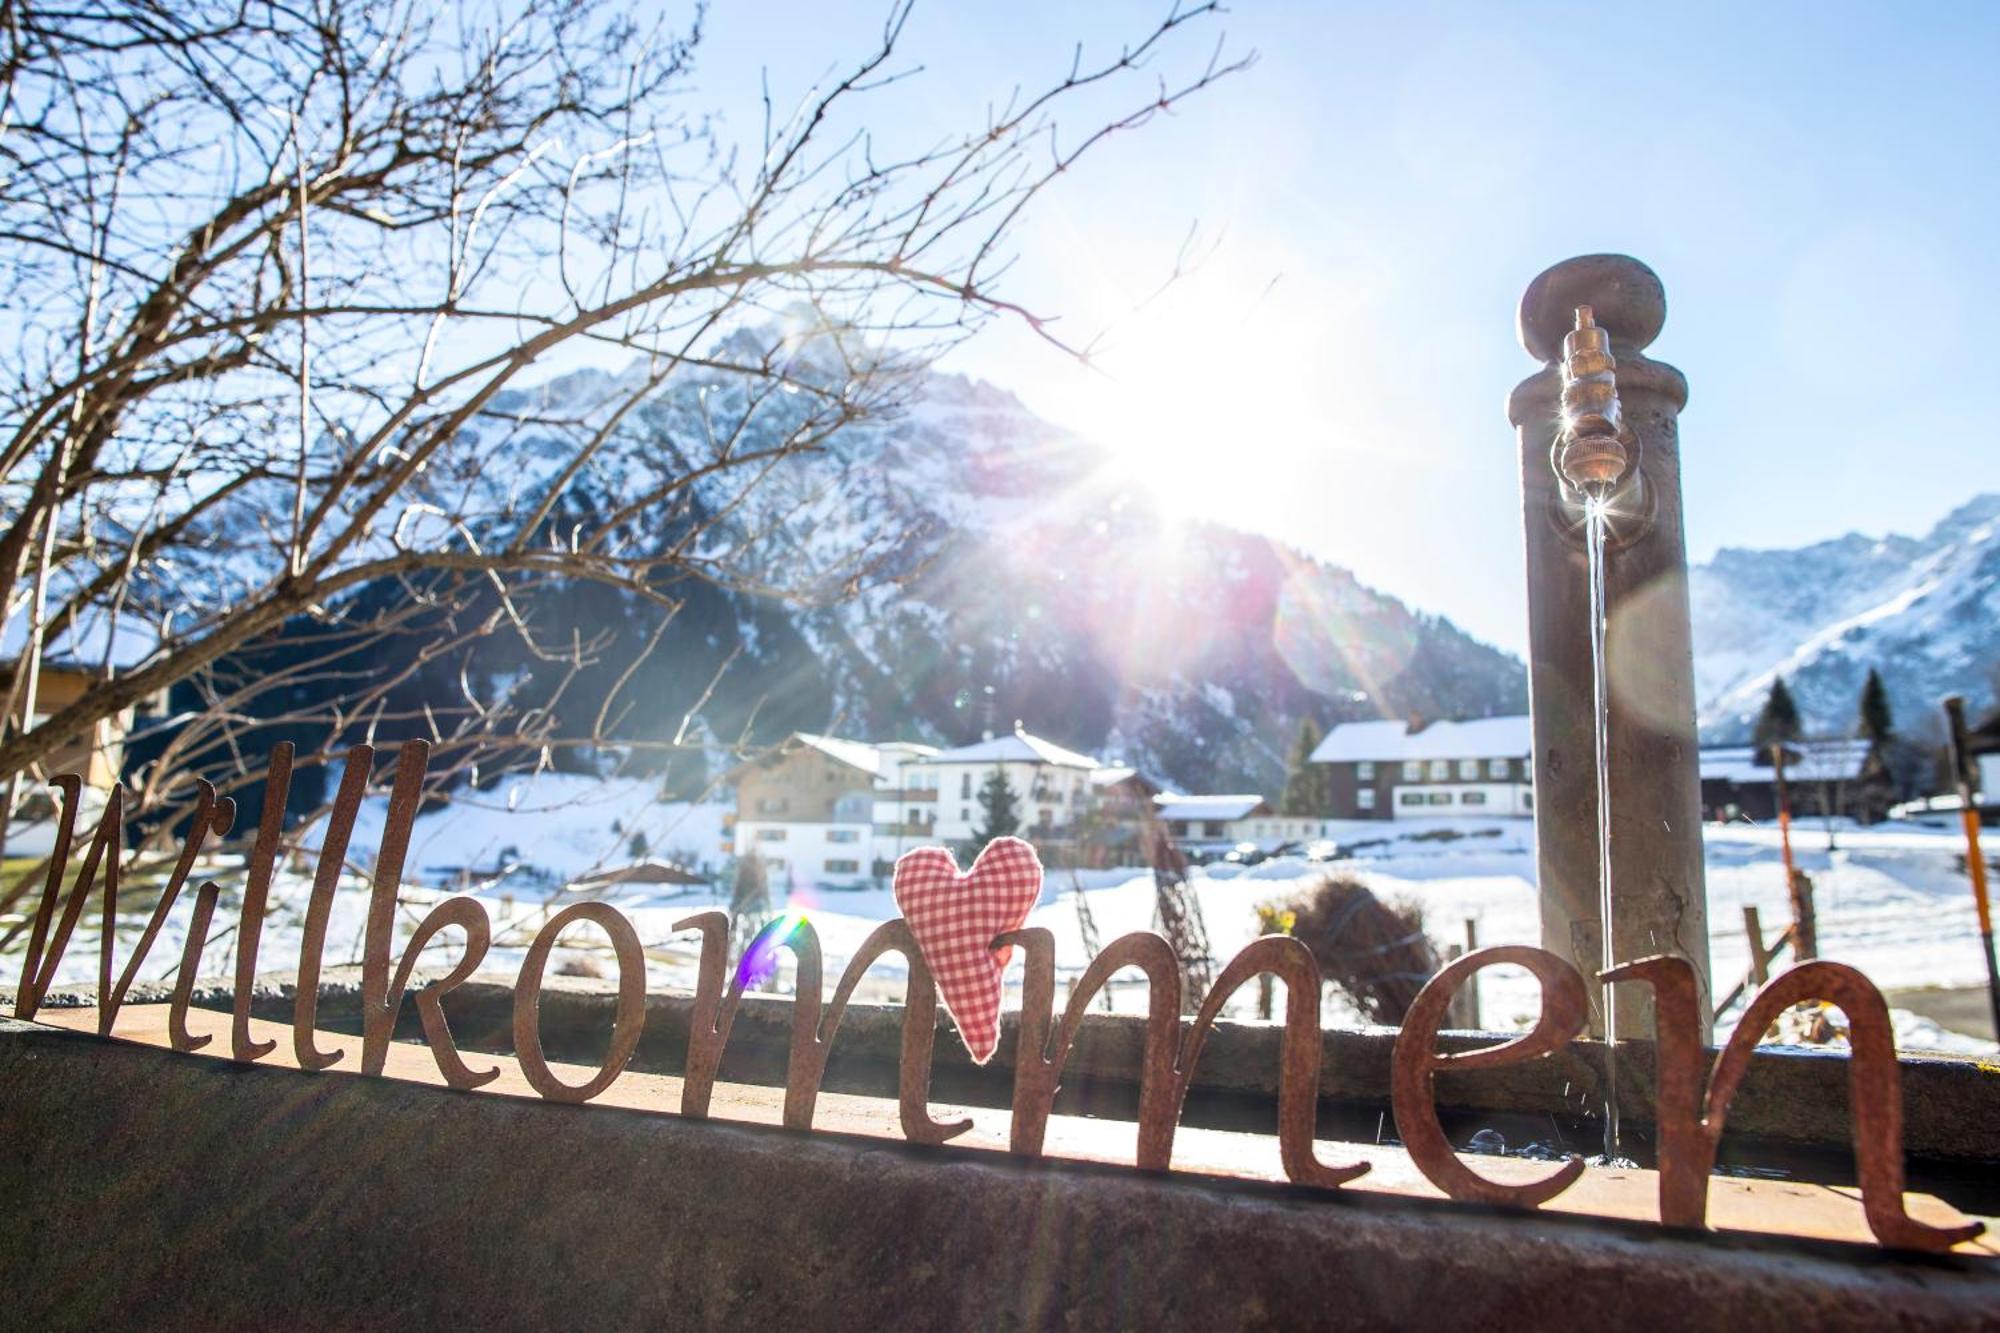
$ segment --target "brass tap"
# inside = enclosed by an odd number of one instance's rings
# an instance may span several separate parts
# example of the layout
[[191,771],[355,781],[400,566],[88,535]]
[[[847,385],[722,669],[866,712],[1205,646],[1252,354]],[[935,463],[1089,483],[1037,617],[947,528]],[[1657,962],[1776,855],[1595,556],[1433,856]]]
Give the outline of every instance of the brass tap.
[[1555,461],[1558,473],[1574,488],[1595,499],[1603,499],[1624,475],[1630,458],[1622,437],[1622,413],[1616,385],[1616,362],[1610,350],[1609,334],[1596,324],[1591,306],[1576,307],[1574,328],[1563,340],[1561,411]]

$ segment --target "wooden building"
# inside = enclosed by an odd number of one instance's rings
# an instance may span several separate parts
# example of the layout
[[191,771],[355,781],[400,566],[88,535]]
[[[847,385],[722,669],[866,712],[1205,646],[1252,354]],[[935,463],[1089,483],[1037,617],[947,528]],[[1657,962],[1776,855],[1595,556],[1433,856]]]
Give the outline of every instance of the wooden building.
[[[1796,742],[1787,747],[1786,779],[1790,812],[1795,817],[1845,817],[1871,824],[1885,818],[1895,799],[1894,781],[1887,767],[1868,740],[1840,738]],[[1704,819],[1767,821],[1777,818],[1776,769],[1769,749],[1747,746],[1704,747],[1700,753],[1701,800]]]
[[[90,788],[107,792],[123,773],[125,742],[140,712],[157,712],[161,700],[153,699],[144,708],[130,705],[66,741],[43,765],[43,776],[76,772]],[[39,725],[77,701],[89,689],[106,678],[100,670],[74,663],[44,659],[36,681],[36,697],[30,725]],[[0,664],[0,696],[12,691],[16,663]]]

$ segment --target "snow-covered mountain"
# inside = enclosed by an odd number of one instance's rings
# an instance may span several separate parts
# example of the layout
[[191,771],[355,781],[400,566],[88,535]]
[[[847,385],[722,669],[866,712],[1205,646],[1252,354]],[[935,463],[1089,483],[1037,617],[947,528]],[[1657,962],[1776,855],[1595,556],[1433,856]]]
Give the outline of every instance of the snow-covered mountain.
[[[795,586],[866,560],[858,596],[785,600],[686,584],[687,603],[626,696],[637,701],[624,726],[672,732],[718,668],[730,663],[700,711],[709,735],[774,740],[790,729],[957,744],[1017,721],[1063,744],[1135,764],[1185,789],[1276,790],[1301,718],[1478,716],[1525,709],[1525,674],[1520,661],[1357,581],[1350,573],[1258,535],[1163,516],[1100,448],[1037,417],[1008,392],[954,375],[922,373],[899,410],[841,428],[820,451],[787,460],[739,504],[732,489],[704,503],[725,520],[702,539],[718,555]],[[688,469],[676,442],[713,435],[741,382],[686,380],[651,399],[624,431],[630,440],[577,481],[575,504],[604,513],[660,469]],[[636,645],[649,627],[647,608],[602,590],[578,588],[540,611],[544,628],[560,635],[569,616],[589,635],[611,625]],[[615,394],[614,378],[587,371],[552,382],[535,395],[538,414],[588,419],[592,397]],[[589,689],[573,686],[558,706],[596,707]],[[494,674],[536,669],[532,662],[486,661]]]
[[1881,670],[1899,723],[1909,730],[1934,713],[1943,694],[1960,691],[1977,705],[1992,703],[1994,672],[2000,665],[2000,494],[1985,494],[1960,505],[1921,538],[1852,534],[1792,550],[1721,549],[1712,561],[1689,571],[1697,686],[1703,738],[1725,742],[1747,736],[1776,675],[1784,676],[1811,731],[1839,735],[1852,731],[1861,689],[1870,666]]

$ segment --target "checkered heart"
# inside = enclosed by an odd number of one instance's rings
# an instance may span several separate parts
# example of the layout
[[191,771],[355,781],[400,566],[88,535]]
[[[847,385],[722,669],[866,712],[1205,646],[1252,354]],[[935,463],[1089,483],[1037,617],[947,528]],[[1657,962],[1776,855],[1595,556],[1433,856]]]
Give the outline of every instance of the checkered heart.
[[941,847],[920,847],[902,856],[895,865],[894,896],[936,982],[943,1005],[952,1016],[974,1061],[983,1065],[997,1050],[1003,971],[1012,947],[990,948],[994,936],[1021,928],[1042,891],[1043,869],[1034,847],[1019,838],[1003,837],[990,841],[968,872],[960,873],[951,851]]

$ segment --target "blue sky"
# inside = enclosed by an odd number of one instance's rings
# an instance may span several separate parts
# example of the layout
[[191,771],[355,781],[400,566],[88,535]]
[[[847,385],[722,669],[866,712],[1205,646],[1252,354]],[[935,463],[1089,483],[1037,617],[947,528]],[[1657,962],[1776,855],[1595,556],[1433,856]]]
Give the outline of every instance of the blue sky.
[[[1532,366],[1511,332],[1520,289],[1546,265],[1577,252],[1624,250],[1659,270],[1670,296],[1668,327],[1651,352],[1684,370],[1693,389],[1682,423],[1690,548],[1698,560],[1724,545],[1787,546],[1843,532],[1922,531],[1966,494],[2000,487],[1991,357],[1976,350],[1976,311],[2000,305],[2000,5],[1339,5],[1244,1],[1161,63],[1167,76],[1199,65],[1218,31],[1258,64],[1110,148],[1060,187],[1024,230],[1010,292],[1080,332],[1115,324],[1101,374],[1080,369],[1020,330],[998,329],[954,355],[951,366],[1014,389],[1034,409],[1120,448],[1170,505],[1281,536],[1516,651],[1525,639],[1516,449],[1501,404]],[[1059,3],[919,4],[903,52],[925,68],[884,106],[912,126],[937,130],[978,120],[985,102],[1062,74],[1075,41],[1106,55],[1162,12],[1156,4]],[[843,0],[772,3],[721,4],[711,18],[699,100],[746,124],[759,73],[793,91],[867,46],[887,6]],[[1204,265],[1134,321],[1124,314],[1168,273],[1191,223],[1207,242]]]

